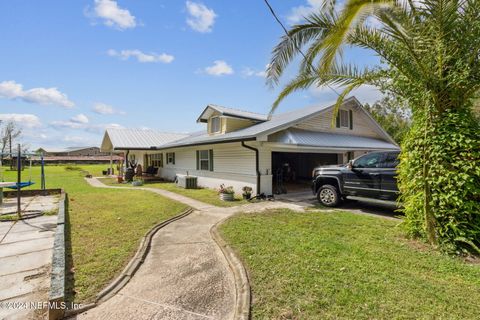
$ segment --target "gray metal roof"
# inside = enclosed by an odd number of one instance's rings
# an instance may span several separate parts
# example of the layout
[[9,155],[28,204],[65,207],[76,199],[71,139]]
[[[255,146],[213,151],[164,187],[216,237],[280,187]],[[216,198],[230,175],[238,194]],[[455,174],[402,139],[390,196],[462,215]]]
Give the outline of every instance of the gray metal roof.
[[93,148],[99,148],[96,146],[85,146],[77,147],[69,146],[71,147],[59,148],[41,147],[36,150],[38,150],[40,149],[48,153],[63,153],[77,151]]
[[[305,133],[301,134],[290,127],[305,120],[318,115],[334,106],[325,105],[304,108],[272,116],[271,120],[266,120],[245,128],[236,131],[223,134],[211,135],[206,131],[185,134],[163,133],[151,130],[107,128],[102,144],[101,151],[105,150],[107,136],[111,141],[114,149],[149,149],[153,148],[162,149],[196,145],[248,140],[255,140],[259,137],[264,137],[287,129],[291,133],[290,137],[295,138],[295,144],[328,147],[345,147],[352,148],[359,147],[365,149],[398,149],[398,147],[387,133],[372,119],[373,123],[386,139],[384,140],[353,136],[324,133],[322,137],[318,131],[314,135]],[[202,116],[209,107],[225,114],[234,110],[240,116],[252,115],[261,116],[267,119],[267,116],[239,110],[210,105],[203,111]],[[343,106],[362,106],[354,96],[343,101]],[[286,137],[279,135],[279,139],[286,139]]]
[[373,138],[351,135],[340,134],[321,132],[310,131],[294,128],[290,128],[274,134],[269,137],[268,141],[277,143],[304,146],[320,147],[324,148],[341,149],[355,149],[378,150],[399,150],[399,147],[393,144],[383,140]]
[[[256,124],[246,128],[231,132],[219,135],[209,135],[206,131],[202,134],[195,134],[173,142],[161,146],[161,148],[166,148],[202,144],[224,142],[230,141],[254,139],[259,135],[266,135],[287,128],[308,118],[313,117],[329,108],[333,107],[326,105],[324,106],[314,106],[296,110],[272,116],[270,120]],[[344,105],[351,103],[358,103],[355,98],[349,98],[344,101]]]
[[106,145],[109,141],[111,143],[114,150],[127,149],[149,149],[153,147],[158,147],[171,142],[187,137],[189,134],[160,132],[148,129],[136,129],[114,128],[108,128],[105,133],[101,149],[103,150],[107,150]]
[[249,119],[259,121],[267,121],[269,116],[262,114],[256,113],[248,111],[241,110],[233,108],[229,108],[212,104],[209,104],[200,115],[197,120],[197,122],[202,122],[200,121],[205,120],[209,117],[204,117],[204,115],[207,111],[212,109],[218,112],[223,115],[228,116],[236,117],[245,119]]

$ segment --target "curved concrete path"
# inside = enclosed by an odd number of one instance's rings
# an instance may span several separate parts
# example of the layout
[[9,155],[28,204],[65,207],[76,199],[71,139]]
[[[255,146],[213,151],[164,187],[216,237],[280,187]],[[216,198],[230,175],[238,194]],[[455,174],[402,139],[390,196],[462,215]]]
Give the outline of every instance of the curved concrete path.
[[[138,189],[150,191],[186,204],[197,209],[189,215],[168,225],[157,232],[152,240],[151,248],[144,262],[127,285],[115,296],[92,309],[76,316],[79,319],[219,319],[232,319],[236,302],[234,277],[222,252],[210,235],[210,230],[213,225],[237,212],[256,212],[267,209],[280,207],[302,210],[299,205],[273,202],[264,202],[228,208],[217,207],[165,190],[138,186]],[[107,186],[96,179],[86,179],[94,187],[126,189],[122,187]]]

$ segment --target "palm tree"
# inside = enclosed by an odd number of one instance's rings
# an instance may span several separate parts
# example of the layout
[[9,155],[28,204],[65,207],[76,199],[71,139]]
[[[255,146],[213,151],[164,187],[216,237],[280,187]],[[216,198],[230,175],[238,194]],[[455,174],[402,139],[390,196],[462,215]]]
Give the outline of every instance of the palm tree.
[[[267,83],[277,86],[286,67],[300,54],[301,60],[298,73],[294,79],[287,83],[272,106],[271,114],[284,98],[293,92],[313,86],[335,86],[343,89],[337,98],[335,114],[345,97],[355,89],[363,85],[373,85],[406,101],[413,112],[413,125],[402,147],[399,181],[406,218],[406,224],[411,234],[426,236],[430,243],[479,250],[480,244],[480,165],[480,144],[478,135],[479,125],[472,112],[472,107],[480,88],[480,0],[348,0],[342,7],[333,0],[326,0],[323,7],[305,18],[305,23],[293,26],[273,50],[271,62],[267,71]],[[381,58],[381,62],[378,66],[361,68],[343,61],[341,52],[347,47],[357,47],[369,50]],[[442,177],[448,177],[451,181],[444,181]]]

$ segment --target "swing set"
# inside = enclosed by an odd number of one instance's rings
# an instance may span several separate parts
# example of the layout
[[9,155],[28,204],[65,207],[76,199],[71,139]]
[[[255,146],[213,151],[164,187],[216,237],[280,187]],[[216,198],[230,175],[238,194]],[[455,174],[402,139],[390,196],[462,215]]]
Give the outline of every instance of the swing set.
[[[18,144],[18,150],[16,155],[12,153],[0,153],[1,157],[0,158],[0,204],[2,203],[3,197],[3,191],[1,187],[4,183],[4,187],[16,190],[17,196],[17,212],[18,218],[21,218],[21,189],[35,184],[32,180],[32,164],[33,160],[32,158],[36,154],[26,153],[22,153],[26,160],[29,156],[29,181],[22,181],[21,177],[22,167],[22,157],[21,146],[22,145]],[[5,156],[9,156],[11,163],[16,157],[17,163],[16,162],[17,169],[17,182],[7,183],[9,182],[3,182],[3,165],[1,159]],[[41,155],[41,190],[46,190],[45,179],[44,162],[43,155]]]
[[[30,186],[35,184],[35,181],[32,181],[32,164],[33,160],[32,157],[36,155],[27,153],[24,154],[14,155],[10,153],[2,153],[2,159],[5,155],[10,157],[10,161],[14,161],[16,157],[17,163],[17,172],[20,172],[22,169],[22,160],[21,156],[25,156],[28,157],[29,165],[29,177],[28,181],[22,181],[18,180],[16,184],[5,187],[7,188],[15,190]],[[45,191],[45,181],[44,162],[43,155],[40,156],[41,166],[41,189]],[[3,163],[0,157],[0,181],[2,182],[4,181],[3,168]]]

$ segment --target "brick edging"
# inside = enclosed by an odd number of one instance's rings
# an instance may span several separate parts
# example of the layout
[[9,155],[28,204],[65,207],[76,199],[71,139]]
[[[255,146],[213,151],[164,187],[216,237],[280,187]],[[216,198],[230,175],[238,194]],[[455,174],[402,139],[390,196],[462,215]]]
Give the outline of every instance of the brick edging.
[[229,218],[224,218],[211,227],[210,232],[213,239],[217,244],[225,257],[234,276],[235,288],[235,306],[233,319],[238,320],[246,320],[250,319],[251,291],[248,274],[241,260],[231,246],[227,244],[218,231],[218,227]]
[[98,305],[112,297],[117,293],[128,283],[145,259],[150,249],[152,239],[156,232],[169,224],[186,216],[193,212],[193,208],[187,208],[186,210],[179,214],[156,225],[151,229],[145,235],[141,240],[140,244],[134,256],[120,274],[117,278],[116,278],[106,287],[102,291],[96,295],[95,302],[85,305],[81,308],[69,310],[65,312],[65,316],[69,317],[86,311]]

